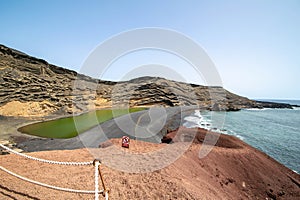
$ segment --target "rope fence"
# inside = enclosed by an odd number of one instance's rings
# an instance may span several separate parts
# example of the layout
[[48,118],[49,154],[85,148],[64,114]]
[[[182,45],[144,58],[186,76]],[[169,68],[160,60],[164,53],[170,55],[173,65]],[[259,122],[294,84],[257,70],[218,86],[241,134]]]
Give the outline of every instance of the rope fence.
[[[94,194],[95,196],[95,200],[99,200],[99,194],[102,194],[105,199],[106,200],[108,200],[108,195],[109,191],[105,187],[104,181],[100,170],[100,166],[101,164],[99,160],[90,161],[86,162],[65,162],[42,159],[31,156],[21,153],[20,153],[5,146],[1,144],[0,143],[0,147],[12,153],[25,158],[44,163],[60,165],[77,166],[85,166],[94,165],[95,169],[95,189],[94,191],[90,190],[79,190],[67,188],[59,187],[43,183],[36,181],[30,179],[17,174],[1,166],[0,167],[1,170],[7,173],[20,179],[28,182],[34,184],[44,187],[56,190],[67,192],[75,193]],[[99,190],[99,174],[101,179],[104,190]]]
[[21,153],[20,153],[5,146],[1,144],[0,143],[0,147],[1,147],[6,150],[12,153],[20,156],[23,157],[40,162],[52,164],[65,165],[67,165],[82,166],[87,165],[93,165],[93,161],[85,162],[65,162],[57,161],[42,159],[31,156]]
[[94,162],[95,170],[95,176],[94,174],[95,180],[95,192],[94,190],[95,194],[95,200],[99,200],[99,185],[98,181],[99,173],[98,169],[100,164],[97,160],[97,162]]
[[[90,194],[94,194],[95,192],[96,191],[82,190],[78,190],[66,188],[59,187],[50,185],[36,181],[29,179],[25,177],[24,177],[12,172],[5,168],[1,166],[0,165],[0,169],[6,172],[11,175],[16,177],[20,179],[37,185],[45,187],[56,190],[65,191],[63,192],[79,193]],[[103,189],[102,191],[99,192],[103,192]]]

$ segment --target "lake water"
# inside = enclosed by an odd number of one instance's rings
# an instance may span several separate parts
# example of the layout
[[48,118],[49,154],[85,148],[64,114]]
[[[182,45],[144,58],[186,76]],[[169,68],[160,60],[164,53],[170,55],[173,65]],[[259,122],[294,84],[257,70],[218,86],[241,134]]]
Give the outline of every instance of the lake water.
[[[208,128],[213,128],[213,120],[210,121],[212,116],[219,117],[217,116],[226,117],[223,125],[218,129],[224,129],[223,133],[236,136],[252,146],[264,152],[286,166],[298,173],[300,172],[300,111],[299,107],[294,109],[253,109],[243,110],[236,112],[201,112],[201,117],[197,111],[195,112],[192,119],[187,118],[184,126],[190,127],[196,124],[200,127]],[[267,101],[289,103],[293,105],[300,105],[300,101],[292,100],[269,100]],[[197,118],[203,122],[201,123],[195,121],[197,115],[200,117]],[[208,124],[212,124],[211,127],[207,127]]]
[[68,117],[52,120],[41,122],[36,123],[27,125],[20,128],[17,130],[26,134],[37,136],[45,138],[70,138],[75,137],[80,134],[86,131],[99,124],[116,117],[130,113],[140,111],[146,108],[130,108],[128,109],[104,109],[93,111],[76,116]]

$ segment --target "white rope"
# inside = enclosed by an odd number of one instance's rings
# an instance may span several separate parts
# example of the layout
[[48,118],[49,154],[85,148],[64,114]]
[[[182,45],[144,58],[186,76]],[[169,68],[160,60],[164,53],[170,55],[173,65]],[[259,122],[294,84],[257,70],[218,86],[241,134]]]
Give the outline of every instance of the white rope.
[[6,150],[17,155],[33,160],[40,162],[52,164],[65,165],[73,165],[77,166],[84,165],[92,165],[93,163],[93,161],[85,162],[63,162],[50,160],[42,159],[34,157],[20,153],[5,146],[1,144],[0,143],[0,147],[1,147]]
[[[23,157],[40,162],[52,164],[65,165],[73,165],[77,166],[82,165],[92,165],[94,162],[95,168],[95,191],[81,190],[77,190],[66,188],[59,187],[50,185],[36,181],[26,178],[12,172],[1,166],[0,165],[0,169],[22,180],[35,184],[46,187],[52,189],[68,192],[77,193],[95,194],[95,200],[99,200],[99,193],[104,193],[104,190],[99,190],[99,171],[98,171],[100,163],[99,161],[93,162],[95,161],[83,162],[63,162],[50,160],[42,159],[23,154],[11,149],[1,144],[0,143],[0,147],[10,152]],[[105,199],[108,200],[108,193],[106,190],[105,195]]]
[[[26,178],[12,172],[1,166],[0,165],[0,169],[8,173],[9,174],[14,176],[20,179],[37,185],[45,187],[52,189],[57,190],[68,192],[77,193],[94,194],[95,192],[96,191],[82,190],[78,190],[66,188],[59,187],[50,185],[36,181]],[[103,190],[97,190],[98,193],[102,193],[105,191]]]
[[99,200],[99,178],[98,180],[99,176],[99,171],[98,171],[100,163],[98,162],[100,161],[95,161],[95,192],[94,190],[95,194],[95,200]]

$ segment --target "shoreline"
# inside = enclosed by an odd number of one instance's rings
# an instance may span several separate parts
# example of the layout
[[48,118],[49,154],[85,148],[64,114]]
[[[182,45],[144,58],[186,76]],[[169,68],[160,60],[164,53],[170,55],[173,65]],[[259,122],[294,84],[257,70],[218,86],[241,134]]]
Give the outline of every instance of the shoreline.
[[[24,134],[17,131],[20,127],[30,124],[40,122],[51,120],[59,119],[69,117],[74,115],[66,115],[62,116],[50,116],[34,118],[30,118],[22,117],[24,118],[8,117],[2,117],[1,119],[6,121],[4,128],[2,127],[5,133],[6,128],[11,126],[16,127],[11,135],[10,133],[5,137],[1,137],[4,135],[1,135],[0,140],[4,140],[12,147],[16,150],[20,152],[32,152],[52,150],[68,150],[73,149],[84,148],[85,144],[82,143],[81,138],[77,137],[66,139],[40,138],[40,137]],[[189,111],[194,111],[196,106],[189,106],[185,108],[184,112],[190,112],[183,116],[179,117],[174,114],[178,111],[167,111],[172,113],[169,119],[171,123],[167,123],[169,127],[163,130],[165,132],[161,134],[161,138],[169,131],[176,130],[181,124],[176,122],[181,121],[186,115],[190,115],[192,113]],[[100,127],[104,126],[105,131],[110,132],[110,129],[114,129],[122,131],[116,127],[112,127],[112,124],[116,125],[113,121],[109,120],[106,124],[105,121]],[[109,136],[108,139],[113,138],[120,138],[124,134],[120,134],[115,131],[116,135],[110,134],[110,138]],[[299,172],[288,167],[291,171],[292,170],[299,175]],[[92,147],[98,147],[97,145],[102,142],[102,140]],[[166,109],[175,109],[179,109],[175,107],[170,107]],[[156,139],[155,143],[160,143],[160,139],[158,140]],[[149,140],[145,140],[148,141],[153,142],[153,138]],[[237,137],[243,141],[245,141],[241,138]],[[225,135],[231,135],[226,133],[225,133]],[[106,107],[101,109],[107,109]],[[252,148],[257,148],[256,146]]]

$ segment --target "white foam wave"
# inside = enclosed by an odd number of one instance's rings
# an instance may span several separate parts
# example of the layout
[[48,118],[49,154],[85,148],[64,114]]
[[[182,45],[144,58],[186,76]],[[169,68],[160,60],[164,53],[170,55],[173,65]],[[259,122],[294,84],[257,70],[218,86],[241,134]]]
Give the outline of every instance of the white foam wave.
[[244,140],[245,138],[239,134],[231,130],[222,129],[222,131],[221,129],[219,133],[226,134],[227,135],[231,135],[236,137],[240,139],[240,140]]
[[195,110],[195,111],[194,115],[200,118],[202,118],[202,116],[200,112],[200,110]]
[[210,119],[207,119],[202,116],[199,110],[195,110],[195,112],[193,115],[187,116],[184,118],[185,122],[183,124],[184,127],[189,128],[201,128],[215,132],[223,134],[233,135],[238,138],[242,140],[244,140],[244,137],[232,131],[228,131],[225,129],[213,127],[212,122]]
[[235,136],[241,140],[244,140],[244,137],[239,135],[237,135]]
[[188,116],[183,119],[186,121],[197,123],[200,121],[202,121],[202,118],[197,117],[193,116]]
[[271,108],[248,108],[243,110],[252,111],[263,111],[273,109]]
[[182,125],[188,128],[197,128],[195,127],[202,128],[207,130],[211,130],[216,132],[223,133],[224,131],[217,128],[212,127],[212,124],[210,119],[206,119],[201,115],[200,110],[195,110],[193,115],[187,116],[183,119],[186,121]]
[[183,125],[184,126],[188,128],[191,128],[200,127],[200,125],[203,120],[203,118],[199,110],[195,110],[194,114],[189,116],[187,116],[184,118],[185,122]]
[[199,127],[199,125],[194,123],[188,122],[184,122],[183,125],[184,127],[189,128],[195,128]]

